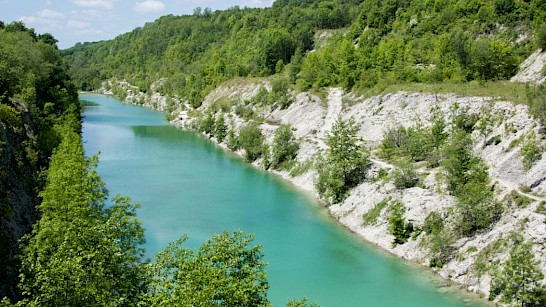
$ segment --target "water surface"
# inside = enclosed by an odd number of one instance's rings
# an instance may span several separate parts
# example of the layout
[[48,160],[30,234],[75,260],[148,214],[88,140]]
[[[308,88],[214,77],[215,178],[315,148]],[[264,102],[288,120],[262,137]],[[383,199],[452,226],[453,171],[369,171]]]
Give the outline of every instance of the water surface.
[[475,301],[466,304],[459,294],[440,294],[431,276],[368,246],[330,219],[322,208],[307,196],[270,174],[254,169],[195,133],[178,129],[168,124],[160,113],[143,108],[122,104],[110,97],[92,94],[82,94],[80,98],[88,102],[84,108],[83,136],[87,154],[94,154],[100,151],[100,162],[98,170],[112,195],[119,194],[129,196],[142,206],[138,213],[146,230],[146,253],[151,259],[157,251],[184,234],[189,234],[188,246],[197,247],[214,234],[227,230],[240,230],[255,234],[255,241],[261,243],[268,263],[267,272],[270,285],[269,298],[275,306],[284,306],[288,300],[305,296],[323,306],[461,306],[478,305]]

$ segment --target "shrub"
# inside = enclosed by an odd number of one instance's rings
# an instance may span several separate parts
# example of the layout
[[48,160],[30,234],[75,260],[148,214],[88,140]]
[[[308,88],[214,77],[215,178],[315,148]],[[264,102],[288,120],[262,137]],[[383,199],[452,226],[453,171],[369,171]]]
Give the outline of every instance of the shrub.
[[524,195],[520,194],[516,191],[512,191],[510,194],[511,201],[519,208],[525,208],[533,202],[533,199],[530,198]]
[[247,120],[253,119],[255,118],[255,114],[254,111],[251,106],[246,106],[242,104],[237,104],[235,108],[235,114],[240,117]]
[[239,149],[239,146],[237,138],[235,135],[234,129],[232,128],[233,129],[229,129],[227,133],[226,141],[228,149],[232,151],[235,151]]
[[542,126],[546,126],[546,87],[542,85],[536,88],[528,87],[527,90],[527,102],[531,115],[535,118],[540,122]]
[[546,201],[541,201],[537,207],[538,208],[534,211],[540,214],[542,214],[546,215]]
[[295,300],[289,300],[286,305],[286,307],[319,307],[321,306],[314,302],[309,302],[307,297],[303,297],[303,298]]
[[268,97],[269,93],[265,87],[261,86],[258,91],[256,95],[253,98],[252,96],[251,102],[257,105],[266,105],[268,101]]
[[434,235],[440,233],[444,228],[444,223],[443,219],[439,213],[435,211],[431,211],[427,216],[424,221],[423,227],[423,231],[428,234],[430,235]]
[[296,163],[290,171],[290,174],[293,178],[294,177],[298,176],[306,172],[313,167],[314,161],[311,159],[309,159],[302,163]]
[[386,159],[391,159],[395,156],[399,155],[400,151],[400,148],[404,145],[408,135],[406,128],[402,126],[399,126],[395,128],[391,127],[384,133],[384,137],[380,145],[380,156]]
[[412,166],[410,162],[404,162],[392,172],[391,176],[394,184],[397,189],[404,189],[414,187],[418,185],[420,180],[419,181],[419,176]]
[[464,108],[458,109],[458,106],[453,106],[456,112],[453,117],[453,124],[454,128],[461,130],[467,133],[471,133],[473,131],[475,126],[478,122],[479,118],[479,114],[470,114],[468,108]]
[[215,125],[215,120],[214,115],[212,112],[208,112],[205,118],[201,119],[198,124],[198,130],[206,134],[210,134],[214,131]]
[[457,215],[455,227],[460,234],[464,236],[472,236],[478,231],[487,228],[499,218],[503,208],[498,204],[494,203],[492,199],[492,195],[491,191],[487,185],[473,182],[464,185],[464,194],[459,195],[457,204],[455,208]]
[[429,249],[431,256],[429,263],[429,267],[440,267],[440,268],[452,258],[454,250],[453,245],[456,241],[455,237],[451,229],[444,227],[434,229],[423,241],[422,245],[423,244]]
[[379,155],[384,158],[390,160],[396,157],[405,157],[417,162],[425,160],[434,160],[437,149],[442,145],[448,134],[444,133],[445,125],[443,117],[435,117],[432,127],[428,130],[419,124],[414,127],[407,128],[400,126],[394,128],[390,128],[384,133],[384,137],[379,147],[380,151]]
[[426,160],[433,148],[431,134],[427,131],[421,126],[419,125],[415,127],[411,127],[407,129],[407,137],[403,145],[402,150],[404,155],[411,158],[415,162]]
[[263,168],[267,170],[268,169],[271,167],[271,153],[270,146],[266,143],[264,143],[262,147],[261,158],[262,156],[262,162]]

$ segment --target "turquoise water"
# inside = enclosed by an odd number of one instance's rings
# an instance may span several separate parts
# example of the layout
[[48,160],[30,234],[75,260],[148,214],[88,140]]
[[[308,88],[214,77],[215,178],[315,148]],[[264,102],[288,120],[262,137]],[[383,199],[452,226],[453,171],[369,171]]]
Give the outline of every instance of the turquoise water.
[[250,167],[239,159],[223,151],[207,140],[194,133],[178,129],[168,124],[160,113],[138,107],[122,104],[110,97],[92,94],[82,94],[79,98],[92,103],[84,107],[83,136],[87,153],[94,154],[100,151],[99,172],[113,195],[120,194],[132,197],[133,201],[142,205],[138,215],[146,228],[147,254],[151,259],[157,251],[184,234],[190,235],[188,246],[197,247],[214,234],[227,230],[240,230],[255,234],[255,241],[263,245],[270,285],[269,298],[275,306],[284,306],[288,300],[305,296],[323,306],[470,306],[478,303],[466,303],[454,294],[440,294],[429,275],[371,248],[331,220],[323,209],[311,199],[274,176]]

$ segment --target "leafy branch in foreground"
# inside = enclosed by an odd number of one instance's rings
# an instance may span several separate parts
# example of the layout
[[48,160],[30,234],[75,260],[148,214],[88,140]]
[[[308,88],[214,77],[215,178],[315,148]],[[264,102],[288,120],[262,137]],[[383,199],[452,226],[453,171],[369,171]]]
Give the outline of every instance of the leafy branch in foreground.
[[253,236],[239,231],[231,234],[227,232],[214,236],[197,250],[181,247],[188,237],[182,238],[168,245],[166,249],[158,253],[156,261],[151,267],[152,277],[148,292],[145,296],[144,301],[152,305],[165,306],[268,306],[267,291],[269,287],[266,277],[265,269],[266,265],[261,250],[261,245],[251,246]]

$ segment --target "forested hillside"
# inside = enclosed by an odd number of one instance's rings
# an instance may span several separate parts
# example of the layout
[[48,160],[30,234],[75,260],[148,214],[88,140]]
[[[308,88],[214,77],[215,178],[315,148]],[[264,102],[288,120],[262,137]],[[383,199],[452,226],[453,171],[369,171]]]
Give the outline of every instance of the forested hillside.
[[[291,82],[298,84],[300,89],[342,86],[347,89],[363,90],[376,87],[380,89],[392,83],[425,82],[465,82],[473,80],[503,80],[512,76],[521,62],[535,49],[546,45],[546,3],[540,0],[431,0],[427,1],[373,0],[299,1],[275,1],[273,8],[255,9],[233,7],[225,11],[196,10],[192,16],[166,16],[111,41],[80,44],[64,52],[78,87],[82,89],[97,89],[101,81],[109,79],[126,80],[144,92],[149,91],[152,83],[162,79],[161,86],[155,89],[163,94],[188,99],[193,106],[198,106],[205,95],[222,81],[239,76],[249,77],[266,76],[283,71],[284,65],[291,64],[286,72]],[[315,43],[314,36],[323,33],[317,36],[331,42],[324,47]],[[337,30],[324,33],[320,29]]]
[[338,28],[348,26],[358,13],[358,7],[356,1],[344,1],[319,3],[314,1],[298,1],[299,3],[277,3],[270,9],[233,8],[225,11],[196,10],[192,16],[166,16],[133,31],[122,35],[111,41],[79,45],[65,51],[65,55],[71,66],[71,71],[79,87],[83,89],[94,89],[100,87],[100,81],[112,78],[125,79],[130,83],[138,86],[143,91],[149,90],[152,83],[162,78],[168,78],[163,85],[162,91],[166,94],[187,97],[193,105],[197,106],[207,93],[222,81],[239,76],[265,76],[275,73],[278,61],[287,64],[296,52],[300,54],[312,49],[314,30],[321,28]]
[[40,202],[39,192],[44,186],[44,181],[49,162],[49,157],[60,142],[60,129],[66,129],[76,132],[80,132],[80,111],[76,89],[69,79],[67,72],[68,68],[56,46],[56,40],[49,34],[37,35],[32,29],[28,29],[21,23],[4,24],[0,21],[0,296],[16,297],[16,286],[20,260],[15,257],[20,252],[18,240],[26,233],[30,232],[32,225],[39,217],[36,207]]

